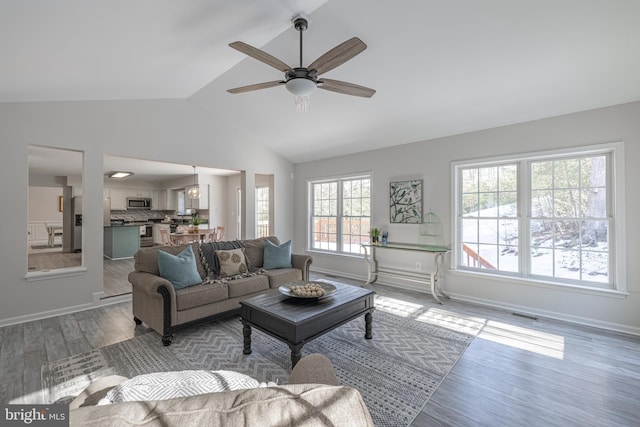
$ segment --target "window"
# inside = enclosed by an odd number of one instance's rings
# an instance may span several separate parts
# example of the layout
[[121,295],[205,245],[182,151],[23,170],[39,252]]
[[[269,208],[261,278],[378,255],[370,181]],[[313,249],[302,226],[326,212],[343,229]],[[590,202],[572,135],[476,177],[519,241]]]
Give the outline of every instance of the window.
[[310,241],[309,248],[313,250],[321,250],[342,253],[360,254],[362,250],[360,244],[369,242],[370,218],[370,178],[366,176],[309,182],[310,211]]
[[256,187],[256,237],[265,237],[269,236],[269,211],[270,207],[269,202],[269,187]]
[[[621,168],[614,168],[616,156],[621,156],[622,144],[609,144],[602,146],[514,158],[458,163],[453,167],[456,192],[454,255],[456,269],[527,278],[532,280],[618,290],[624,285],[622,278],[622,260],[616,258],[616,242],[622,241],[623,225],[622,210],[615,207],[613,194],[622,189],[614,172],[622,176]],[[619,234],[614,236],[613,229]]]

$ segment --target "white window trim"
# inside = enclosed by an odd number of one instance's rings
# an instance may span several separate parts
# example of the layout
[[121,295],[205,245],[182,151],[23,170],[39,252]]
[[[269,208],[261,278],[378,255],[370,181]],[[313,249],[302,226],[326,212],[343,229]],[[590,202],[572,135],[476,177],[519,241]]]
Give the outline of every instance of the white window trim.
[[[625,197],[626,191],[625,184],[624,141],[565,148],[561,149],[477,159],[471,159],[452,162],[451,167],[451,180],[454,194],[451,200],[452,223],[451,236],[452,247],[451,258],[452,262],[451,269],[454,273],[501,278],[521,283],[546,285],[544,287],[560,287],[568,289],[585,290],[596,293],[619,294],[627,294],[626,259],[626,214]],[[515,274],[503,273],[499,274],[462,268],[458,265],[460,257],[460,250],[457,244],[461,234],[459,218],[459,206],[458,201],[462,192],[461,184],[458,180],[459,169],[472,166],[479,167],[486,165],[496,165],[502,163],[543,160],[564,155],[574,155],[578,156],[611,153],[611,168],[610,175],[612,191],[611,198],[611,215],[614,220],[614,228],[609,235],[613,243],[609,252],[613,260],[613,267],[610,273],[613,277],[613,288],[599,288],[595,286],[580,286]],[[519,186],[520,197],[528,197],[528,184],[525,179]],[[525,242],[521,240],[521,244],[528,244],[528,238]],[[521,180],[524,172],[520,171]],[[521,218],[522,212],[517,216]]]
[[[312,228],[311,221],[313,209],[313,201],[311,195],[311,185],[336,181],[364,179],[369,179],[371,191],[370,200],[371,211],[370,214],[370,221],[373,221],[373,175],[370,170],[365,172],[358,172],[351,174],[347,174],[306,179],[306,197],[307,201],[306,210],[306,252],[331,255],[343,257],[363,258],[365,254],[361,254],[339,251],[335,251],[313,248],[311,243],[313,239],[312,234]],[[342,228],[341,221],[338,221],[336,225],[338,231],[337,235],[342,237]],[[338,214],[338,219],[342,216]]]

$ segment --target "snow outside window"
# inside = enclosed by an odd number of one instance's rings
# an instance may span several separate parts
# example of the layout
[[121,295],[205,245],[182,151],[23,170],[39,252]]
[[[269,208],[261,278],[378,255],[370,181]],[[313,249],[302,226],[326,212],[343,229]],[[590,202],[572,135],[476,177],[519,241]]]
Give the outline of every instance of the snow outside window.
[[622,216],[613,213],[623,211],[614,205],[616,186],[615,160],[622,150],[622,143],[575,150],[543,154],[535,153],[525,157],[457,163],[453,165],[455,188],[455,225],[453,255],[455,269],[510,276],[561,284],[620,290],[625,284],[621,282],[623,267],[622,251],[616,251],[616,240],[622,240],[624,226]]

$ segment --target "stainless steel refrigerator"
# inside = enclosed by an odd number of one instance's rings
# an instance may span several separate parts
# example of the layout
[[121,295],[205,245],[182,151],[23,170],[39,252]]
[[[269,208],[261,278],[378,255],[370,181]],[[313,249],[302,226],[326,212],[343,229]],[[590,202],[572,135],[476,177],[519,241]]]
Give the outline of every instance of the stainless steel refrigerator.
[[73,214],[71,232],[71,238],[72,252],[81,252],[82,248],[82,197],[75,197],[71,199],[71,207]]

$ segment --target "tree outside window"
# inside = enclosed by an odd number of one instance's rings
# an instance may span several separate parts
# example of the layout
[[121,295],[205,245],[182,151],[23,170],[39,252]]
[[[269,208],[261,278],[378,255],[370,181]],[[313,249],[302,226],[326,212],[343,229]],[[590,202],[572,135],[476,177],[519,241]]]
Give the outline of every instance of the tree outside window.
[[611,233],[614,220],[612,204],[613,186],[612,172],[613,149],[585,154],[539,155],[498,162],[485,161],[455,166],[456,194],[456,234],[455,257],[457,269],[504,275],[514,275],[536,280],[610,288],[615,288],[613,271],[617,270],[612,250]]

